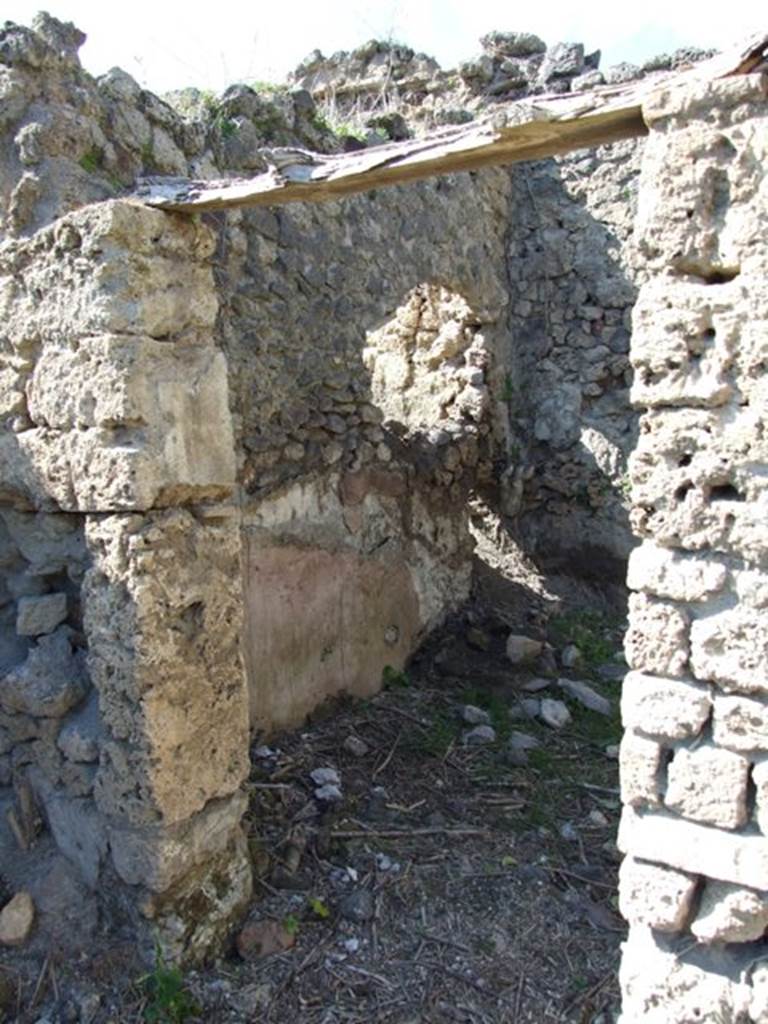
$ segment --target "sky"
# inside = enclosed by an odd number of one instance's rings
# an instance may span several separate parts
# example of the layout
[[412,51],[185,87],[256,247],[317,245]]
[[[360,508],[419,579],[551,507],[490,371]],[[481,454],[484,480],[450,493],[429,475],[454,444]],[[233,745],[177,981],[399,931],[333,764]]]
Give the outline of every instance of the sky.
[[158,93],[191,85],[218,92],[234,81],[280,81],[315,47],[326,53],[352,48],[371,38],[393,39],[436,57],[445,69],[479,52],[478,38],[490,29],[533,31],[549,44],[562,41],[583,42],[588,50],[602,49],[602,68],[623,60],[636,63],[687,44],[722,49],[768,23],[761,0],[734,0],[724,5],[701,0],[644,0],[639,5],[615,0],[542,0],[515,14],[515,4],[505,0],[384,0],[372,3],[349,0],[215,0],[206,4],[176,0],[133,0],[129,3],[85,0],[0,0],[0,18],[28,25],[41,7],[62,20],[72,21],[89,36],[80,56],[84,66],[95,75],[117,66],[124,68],[143,86]]

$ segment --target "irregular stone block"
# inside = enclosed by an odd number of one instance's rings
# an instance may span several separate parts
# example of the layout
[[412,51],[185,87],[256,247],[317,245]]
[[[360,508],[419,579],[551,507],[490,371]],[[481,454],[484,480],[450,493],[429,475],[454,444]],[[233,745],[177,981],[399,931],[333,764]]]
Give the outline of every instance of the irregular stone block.
[[679,409],[653,410],[642,416],[637,446],[630,458],[633,508],[631,516],[634,531],[641,537],[652,539],[660,546],[695,551],[734,553],[748,560],[754,566],[767,566],[768,558],[764,541],[766,482],[753,466],[768,461],[768,439],[762,433],[762,415],[757,404],[717,410]]
[[693,820],[730,829],[740,828],[747,821],[747,782],[749,770],[749,761],[740,755],[708,744],[704,744],[693,750],[678,749],[667,769],[667,787],[664,797],[665,806]]
[[660,803],[662,755],[663,749],[660,744],[630,731],[626,731],[623,737],[619,753],[622,802],[631,806],[656,806]]
[[94,692],[81,708],[64,723],[58,735],[57,746],[68,760],[81,763],[90,763],[98,760],[100,741],[103,735],[99,714],[97,694]]
[[740,834],[656,812],[640,814],[631,807],[625,807],[622,814],[617,842],[620,850],[639,859],[657,862],[662,855],[665,864],[692,873],[757,889],[768,889],[768,838],[756,833]]
[[[41,338],[80,337],[111,332],[171,339],[187,334],[209,335],[218,309],[211,268],[206,262],[214,248],[212,231],[192,218],[171,216],[136,204],[112,200],[89,206],[60,219],[53,230],[41,231],[30,243],[16,242],[14,288],[0,292],[0,315],[9,339],[18,345],[31,336]],[[65,254],[54,242],[68,232],[71,250]]]
[[108,837],[105,819],[97,810],[91,797],[72,799],[57,791],[43,780],[38,772],[32,772],[33,784],[38,797],[44,808],[49,827],[59,849],[79,870],[86,884],[91,888],[96,888],[108,848]]
[[632,401],[640,406],[720,406],[730,401],[737,393],[732,368],[734,355],[738,350],[741,322],[739,307],[730,294],[715,296],[708,285],[664,276],[647,282],[641,290],[633,312],[631,360],[635,372],[631,392]]
[[708,881],[704,888],[697,914],[691,925],[691,931],[701,942],[750,942],[760,938],[768,926],[768,894],[728,883]]
[[622,1024],[698,1024],[717,1020],[716,1013],[724,1020],[744,1020],[750,1000],[750,988],[747,982],[738,980],[740,972],[713,955],[711,961],[698,955],[683,955],[673,941],[642,926],[633,926],[623,946],[620,979],[622,994]]
[[140,885],[159,893],[164,892],[194,867],[219,854],[231,844],[233,837],[239,833],[239,824],[247,808],[247,796],[239,791],[231,797],[212,801],[200,812],[178,826],[132,829],[113,825],[109,826],[109,841],[113,863],[120,878],[129,885]]
[[768,750],[768,705],[759,700],[736,695],[732,696],[716,695],[714,700],[713,731],[713,739],[718,745],[744,753],[750,753]]
[[685,613],[672,605],[653,600],[642,594],[631,594],[630,599],[630,612],[629,627],[625,637],[625,651],[628,663],[632,668],[659,675],[682,676],[685,672],[688,659],[688,619]]
[[622,720],[625,727],[671,739],[684,739],[697,735],[708,721],[712,707],[712,697],[708,688],[687,680],[679,679],[664,679],[637,672],[630,672],[625,676],[621,701]]
[[49,718],[60,718],[79,703],[86,693],[88,685],[83,652],[73,648],[74,633],[68,626],[60,626],[54,633],[40,638],[30,650],[25,661],[18,667],[10,671],[0,683],[0,705],[7,713]]
[[691,628],[691,662],[694,672],[699,679],[717,681],[725,691],[740,690],[750,693],[768,693],[768,632],[765,628],[765,616],[755,609],[736,607],[694,622]]
[[198,962],[209,958],[210,954],[228,935],[233,921],[241,915],[249,903],[252,892],[252,869],[245,838],[241,834],[236,836],[225,850],[191,869],[188,874],[162,893],[149,892],[141,899],[140,910],[145,924],[142,937],[145,955],[151,960],[158,941],[167,960]]
[[728,573],[725,566],[715,561],[685,555],[679,552],[660,547],[650,541],[645,541],[630,552],[627,573],[627,586],[633,590],[643,590],[658,597],[685,602],[698,602],[723,589],[727,581]]
[[[30,384],[30,411],[36,426],[19,434],[0,437],[0,447],[8,466],[1,492],[36,507],[56,505],[68,511],[104,511],[149,508],[230,494],[235,480],[234,447],[228,397],[226,358],[211,346],[173,344],[127,336],[99,336],[82,340],[76,348],[44,348]],[[65,390],[59,384],[64,377],[71,383]]]
[[34,597],[23,597],[19,599],[16,623],[16,633],[22,636],[38,636],[52,633],[56,627],[66,619],[67,613],[67,598],[65,593],[55,593]]
[[622,864],[619,876],[619,888],[620,910],[624,918],[634,925],[640,924],[665,932],[676,932],[684,929],[690,913],[697,884],[696,876],[669,868],[626,857]]
[[239,521],[231,508],[212,506],[193,513],[181,510],[139,515],[92,516],[87,518],[86,534],[93,561],[83,584],[84,624],[89,643],[88,662],[99,697],[102,719],[110,735],[103,741],[95,793],[99,808],[136,826],[179,823],[204,807],[210,799],[234,792],[248,771],[248,702],[240,651],[242,612]]

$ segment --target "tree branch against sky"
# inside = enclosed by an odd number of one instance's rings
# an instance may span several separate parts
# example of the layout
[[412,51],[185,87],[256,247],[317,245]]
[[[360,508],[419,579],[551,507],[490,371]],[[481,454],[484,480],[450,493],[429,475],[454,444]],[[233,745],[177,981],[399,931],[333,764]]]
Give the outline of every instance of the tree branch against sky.
[[[763,28],[766,18],[759,0],[742,0],[719,6],[684,0],[647,0],[641,5],[629,5],[610,0],[590,0],[580,5],[560,0],[529,6],[519,15],[507,0],[385,0],[381,2],[294,0],[280,4],[242,4],[240,0],[219,0],[213,5],[165,0],[161,3],[139,0],[123,5],[76,0],[41,0],[47,11],[59,18],[72,21],[89,36],[80,57],[94,75],[119,65],[145,86],[159,92],[188,85],[218,90],[235,81],[280,80],[311,50],[318,47],[327,55],[337,50],[350,49],[371,38],[394,39],[436,57],[445,69],[476,54],[480,35],[492,29],[533,31],[550,44],[561,41],[583,42],[589,50],[602,49],[602,67],[621,61],[641,62],[654,55],[688,45],[724,48],[755,28]],[[40,7],[40,0],[2,0],[2,18],[29,25]]]

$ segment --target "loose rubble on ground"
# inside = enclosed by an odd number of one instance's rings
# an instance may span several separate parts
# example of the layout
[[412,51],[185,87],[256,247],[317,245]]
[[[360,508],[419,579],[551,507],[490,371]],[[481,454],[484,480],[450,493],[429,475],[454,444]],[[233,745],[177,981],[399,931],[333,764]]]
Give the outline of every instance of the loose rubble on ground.
[[[225,956],[205,968],[179,973],[160,962],[149,975],[130,947],[105,934],[97,951],[73,959],[64,949],[34,964],[24,952],[36,911],[26,893],[15,894],[0,913],[0,1004],[7,1020],[45,1024],[157,1021],[376,1022],[614,1022],[618,1009],[616,973],[623,924],[616,909],[617,825],[618,651],[622,624],[604,615],[554,616],[552,628],[536,636],[511,631],[503,619],[471,610],[434,635],[403,673],[392,673],[383,692],[369,700],[339,699],[320,709],[304,729],[253,742],[247,825],[256,886],[254,902]],[[568,634],[597,637],[604,661],[584,661]]]

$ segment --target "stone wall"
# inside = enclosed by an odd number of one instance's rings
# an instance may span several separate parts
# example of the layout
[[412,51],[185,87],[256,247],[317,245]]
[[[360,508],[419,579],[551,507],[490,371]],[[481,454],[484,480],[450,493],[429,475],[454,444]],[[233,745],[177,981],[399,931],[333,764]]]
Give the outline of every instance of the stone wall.
[[3,376],[0,446],[3,583],[0,727],[2,781],[20,793],[30,785],[53,837],[92,888],[99,886],[106,903],[133,918],[146,952],[151,953],[156,931],[171,955],[203,955],[250,895],[250,868],[239,824],[245,801],[238,788],[248,769],[247,694],[239,644],[242,625],[239,516],[234,505],[235,465],[224,355],[212,344],[217,305],[210,262],[214,238],[203,225],[125,203],[107,202],[69,215],[25,241],[4,244],[0,256]]
[[623,811],[619,842],[627,856],[621,871],[621,908],[631,927],[621,966],[625,1022],[768,1021],[768,983],[763,935],[768,925],[768,841],[766,837],[765,768],[768,751],[768,652],[765,629],[768,545],[765,476],[766,357],[768,353],[766,83],[755,75],[688,89],[662,90],[644,109],[651,133],[645,152],[637,230],[648,277],[641,288],[634,314],[632,399],[643,410],[638,445],[631,461],[633,526],[642,542],[630,558],[631,614],[625,649],[631,670],[624,684],[622,711],[626,730],[621,753]]

